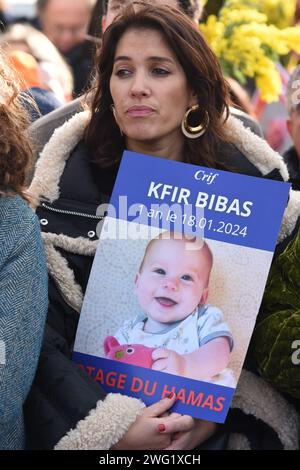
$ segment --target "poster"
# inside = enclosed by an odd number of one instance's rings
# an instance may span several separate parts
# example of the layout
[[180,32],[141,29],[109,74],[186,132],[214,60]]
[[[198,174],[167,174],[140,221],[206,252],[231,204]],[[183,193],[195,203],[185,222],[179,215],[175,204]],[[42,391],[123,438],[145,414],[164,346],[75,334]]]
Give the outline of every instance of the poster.
[[177,398],[173,411],[220,423],[224,422],[238,381],[260,306],[290,187],[287,183],[247,176],[139,154],[125,151],[110,202],[105,209],[106,217],[98,228],[100,239],[85,296],[75,342],[73,360],[107,391],[125,394],[139,398],[148,406],[174,392]]

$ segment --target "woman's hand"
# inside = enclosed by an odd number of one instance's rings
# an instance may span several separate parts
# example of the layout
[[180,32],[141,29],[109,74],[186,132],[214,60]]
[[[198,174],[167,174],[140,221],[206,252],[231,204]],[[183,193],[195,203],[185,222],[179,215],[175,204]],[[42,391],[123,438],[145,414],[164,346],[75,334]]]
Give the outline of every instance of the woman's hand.
[[123,437],[116,445],[112,447],[112,450],[156,450],[168,448],[172,443],[173,436],[184,435],[190,432],[194,426],[194,420],[188,416],[183,416],[175,413],[165,416],[165,414],[174,404],[176,400],[176,395],[171,393],[170,398],[166,398],[145,409],[137,418]]
[[[213,422],[190,418],[193,422],[192,427],[189,431],[179,432],[173,435],[172,442],[163,450],[192,450],[202,443],[208,439],[216,432],[217,428],[217,424]],[[178,413],[173,413],[168,416],[171,418],[178,419]]]

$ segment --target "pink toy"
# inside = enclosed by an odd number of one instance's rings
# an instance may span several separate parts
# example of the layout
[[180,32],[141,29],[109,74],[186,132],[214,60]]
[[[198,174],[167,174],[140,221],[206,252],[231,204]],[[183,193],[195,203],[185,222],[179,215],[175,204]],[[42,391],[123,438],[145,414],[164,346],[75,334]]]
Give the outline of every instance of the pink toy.
[[151,368],[153,363],[152,356],[152,352],[156,349],[144,346],[140,344],[134,344],[130,345],[128,344],[120,345],[117,339],[112,336],[107,336],[104,342],[104,350],[106,358],[115,360],[121,362],[143,367],[147,368]]

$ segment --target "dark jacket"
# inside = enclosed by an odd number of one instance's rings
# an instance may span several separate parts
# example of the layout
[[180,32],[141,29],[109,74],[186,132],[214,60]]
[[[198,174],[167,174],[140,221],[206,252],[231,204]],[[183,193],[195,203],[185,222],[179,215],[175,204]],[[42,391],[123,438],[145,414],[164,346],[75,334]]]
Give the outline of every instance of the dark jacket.
[[66,61],[70,66],[73,73],[74,83],[73,96],[76,97],[84,92],[88,87],[90,79],[93,64],[93,60],[92,47],[90,41],[85,41],[75,46],[69,51],[63,55]]
[[[49,291],[50,299],[46,334],[38,371],[26,408],[28,439],[28,448],[50,449],[63,437],[62,443],[57,448],[83,448],[81,438],[74,443],[74,437],[65,435],[72,428],[81,429],[82,420],[92,408],[99,407],[99,402],[105,395],[98,384],[96,385],[85,373],[80,371],[70,360],[82,301],[97,244],[96,227],[102,215],[96,216],[97,207],[109,199],[117,171],[117,167],[102,171],[92,164],[86,146],[82,140],[83,131],[88,121],[88,113],[84,112],[76,115],[55,133],[39,159],[35,176],[30,189],[39,202],[37,213],[40,219],[48,262],[50,277]],[[263,411],[272,401],[274,420],[279,427],[274,430],[264,422],[260,431],[266,433],[267,427],[271,441],[275,432],[281,436],[274,439],[274,447],[295,448],[298,436],[284,438],[280,435],[282,428],[289,429],[290,423],[284,423],[293,412],[281,404],[275,391],[249,373],[245,372],[239,384],[243,399],[233,405],[246,421],[238,431],[247,434],[249,423],[246,418],[247,408],[254,400],[259,408],[257,416],[251,415],[251,421],[256,423],[250,433],[257,434],[260,424],[264,420]],[[256,164],[244,155],[233,145],[229,145],[219,157],[241,172],[252,175],[281,178],[287,174],[281,160],[267,161],[267,166]],[[255,138],[234,118],[231,131],[238,139]],[[129,408],[134,399],[128,398],[129,404],[124,415],[117,415],[118,423],[130,414],[133,423],[137,407],[132,413]],[[95,447],[107,449],[119,439],[116,432],[113,439]],[[268,151],[258,138],[255,142],[262,147],[258,154]],[[229,447],[239,448],[239,444],[230,439]],[[108,415],[113,422],[114,414],[107,413],[98,419],[104,419]],[[230,424],[231,429],[237,430],[236,420]],[[125,426],[119,434],[119,438],[127,431]],[[254,446],[259,446],[254,438]],[[292,232],[293,226],[286,231]],[[267,393],[268,400],[263,400]]]
[[[31,122],[33,122],[41,117],[46,115],[52,112],[61,106],[61,102],[57,99],[55,95],[51,90],[47,90],[39,87],[32,87],[23,91],[20,95],[23,107],[26,109],[30,117]],[[28,100],[28,97],[33,99],[35,106],[32,105],[31,101]]]
[[288,169],[291,185],[292,183],[292,188],[295,190],[300,190],[300,160],[298,155],[297,154],[295,147],[291,147],[289,150],[284,153],[283,157]]
[[10,25],[9,24],[13,22],[13,17],[6,12],[1,9],[0,12],[0,33],[5,32],[6,28]]

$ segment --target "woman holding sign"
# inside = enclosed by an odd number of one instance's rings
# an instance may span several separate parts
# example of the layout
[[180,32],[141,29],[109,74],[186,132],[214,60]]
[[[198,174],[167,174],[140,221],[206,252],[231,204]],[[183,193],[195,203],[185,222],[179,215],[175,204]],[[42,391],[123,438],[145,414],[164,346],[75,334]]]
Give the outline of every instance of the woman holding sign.
[[[76,115],[55,133],[42,152],[31,188],[39,205],[37,210],[43,229],[50,274],[50,305],[45,343],[36,380],[27,404],[29,447],[67,449],[151,448],[164,449],[192,449],[208,438],[216,428],[214,424],[175,415],[161,415],[172,407],[174,396],[143,411],[142,404],[136,400],[119,395],[106,397],[100,386],[85,373],[81,373],[71,361],[71,354],[83,297],[97,244],[96,226],[104,214],[97,214],[97,207],[109,200],[123,151],[127,149],[139,153],[258,176],[287,179],[287,171],[280,157],[271,150],[266,143],[248,132],[241,123],[228,115],[228,89],[216,58],[194,24],[175,8],[139,5],[129,8],[105,31],[102,47],[97,60],[97,74],[91,110]],[[294,196],[291,195],[287,216],[282,229],[281,239],[292,235],[298,214],[294,208]],[[257,396],[259,385],[246,375],[244,388],[249,395],[243,398],[239,407],[247,408],[249,400]],[[269,390],[278,418],[277,424],[280,430],[286,415],[286,408],[274,391]],[[294,436],[291,441],[281,443],[286,447],[295,445]]]

